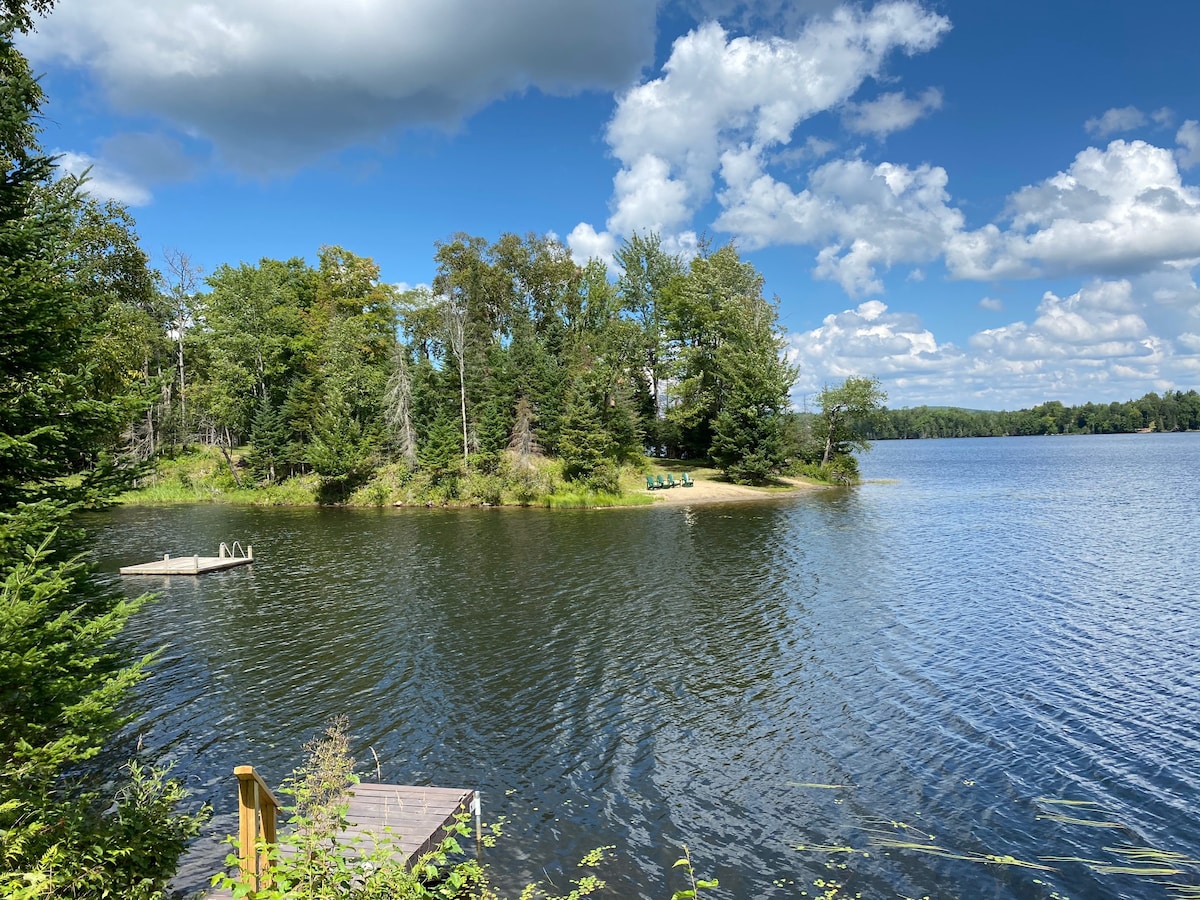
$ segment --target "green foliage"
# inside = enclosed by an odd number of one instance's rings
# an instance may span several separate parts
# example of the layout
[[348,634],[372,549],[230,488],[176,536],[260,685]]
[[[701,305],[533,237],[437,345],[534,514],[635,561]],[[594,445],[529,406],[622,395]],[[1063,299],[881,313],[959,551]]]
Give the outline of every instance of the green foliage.
[[[566,894],[546,894],[535,884],[527,885],[520,895],[520,900],[575,900],[598,892],[607,886],[606,882],[597,875],[590,872],[577,879],[571,879],[572,889]],[[580,860],[579,868],[590,869],[600,867],[614,847],[610,845],[593,849]]]
[[559,440],[559,450],[564,476],[569,480],[585,482],[592,477],[604,460],[609,443],[597,404],[584,384],[578,381],[568,394],[566,411]]
[[592,491],[585,488],[581,490],[560,490],[544,497],[544,505],[552,509],[597,509],[627,506],[648,505],[654,501],[646,494],[616,494]]
[[688,881],[689,887],[676,891],[672,895],[672,900],[694,900],[701,891],[714,889],[720,886],[717,879],[697,879],[688,848],[685,844],[682,848],[684,855],[674,863],[673,868],[682,870]]
[[374,448],[341,391],[331,387],[328,393],[324,407],[316,418],[311,442],[308,448],[308,461],[319,475],[332,479],[352,480],[361,477],[369,470]]
[[0,16],[6,24],[7,28],[13,31],[26,32],[33,30],[34,15],[48,15],[55,0],[4,0],[0,5]]
[[237,444],[251,425],[252,418],[265,402],[275,406],[295,373],[293,364],[312,343],[305,331],[305,317],[314,303],[316,275],[298,258],[284,262],[264,259],[257,265],[219,266],[207,280],[211,290],[195,298],[196,327],[192,329],[193,373],[201,414],[213,427],[230,428]]
[[855,424],[871,421],[881,413],[887,396],[877,379],[872,377],[849,377],[839,386],[825,386],[816,399],[820,408],[821,434],[824,444],[821,459],[822,464],[828,466],[835,458],[848,456],[853,448],[869,450],[869,443]]
[[[101,811],[99,794],[57,799],[53,820],[20,820],[7,828],[0,846],[5,871],[0,876],[0,895],[11,900],[40,900],[44,898],[126,898],[130,900],[164,900],[166,884],[191,839],[198,835],[210,812],[207,808],[181,815],[177,810],[189,794],[164,770],[132,762],[125,767],[115,787],[111,805]],[[0,818],[7,820],[14,810],[22,809],[20,800],[10,799],[0,806]]]
[[[286,810],[289,818],[275,846],[260,844],[256,849],[270,858],[269,884],[256,890],[226,872],[212,877],[212,885],[249,900],[499,900],[481,863],[464,855],[462,843],[471,833],[468,815],[458,815],[437,847],[407,865],[386,832],[370,846],[348,827],[348,792],[360,781],[351,752],[347,721],[341,717],[331,722],[322,736],[306,745],[306,760],[279,791],[293,800]],[[608,846],[591,850],[578,863],[585,873],[571,881],[572,889],[565,894],[547,893],[535,884],[528,884],[519,895],[522,900],[576,900],[597,893],[607,885],[594,870],[603,864],[614,847]],[[492,846],[500,833],[500,825],[492,825],[482,839],[485,846]],[[231,870],[237,869],[238,854],[230,854],[225,862]],[[692,881],[702,889],[716,886],[716,881]]]
[[462,474],[461,435],[457,422],[448,415],[442,415],[431,424],[425,439],[421,444],[418,457],[422,467],[426,469],[438,483],[444,483]]
[[586,478],[585,483],[589,489],[599,494],[620,495],[621,487],[620,471],[615,464],[605,461],[596,466]]
[[648,373],[646,420],[648,435],[655,436],[654,423],[659,420],[663,403],[661,384],[671,375],[676,348],[668,337],[667,324],[671,311],[671,299],[675,284],[685,271],[681,259],[664,251],[658,234],[636,232],[618,249],[617,258],[622,270],[618,283],[621,307],[629,316],[632,325],[631,334],[621,343],[634,352],[630,355],[631,371]]
[[0,269],[0,593],[0,857],[0,894],[7,897],[159,897],[199,819],[174,813],[183,791],[166,774],[134,764],[119,777],[98,767],[100,750],[129,715],[120,711],[128,689],[143,677],[149,658],[127,666],[111,642],[147,598],[128,602],[99,585],[80,561],[81,536],[69,527],[73,511],[106,502],[133,474],[113,461],[120,434],[143,405],[131,386],[140,380],[122,370],[131,361],[96,324],[139,323],[132,313],[146,303],[148,275],[127,217],[116,207],[101,208],[82,198],[76,178],[52,182],[53,165],[35,144],[35,122],[42,96],[9,32],[0,32]]
[[252,448],[248,461],[251,471],[257,480],[273,483],[285,474],[291,439],[291,433],[283,410],[272,403],[270,396],[264,396],[260,402],[254,418],[250,436]]
[[59,479],[72,474],[100,490],[108,472],[99,465],[101,455],[115,444],[122,428],[131,420],[141,404],[137,395],[108,392],[109,373],[97,373],[89,356],[87,291],[73,279],[69,256],[61,251],[73,241],[74,215],[80,202],[76,191],[51,187],[52,162],[32,143],[34,117],[42,94],[10,37],[0,34],[0,160],[5,166],[5,177],[0,186],[0,374],[0,510],[44,499],[63,499],[66,495]]
[[821,482],[834,485],[848,485],[857,483],[859,479],[859,471],[857,458],[851,454],[832,457],[829,463],[823,463],[819,461],[797,462],[791,468],[791,474]]
[[[117,709],[125,690],[141,678],[148,659],[127,669],[109,646],[129,617],[146,598],[133,603],[120,602],[89,587],[86,570],[77,559],[56,560],[52,534],[37,548],[27,548],[23,557],[0,557],[0,706],[4,711],[5,728],[0,732],[0,769],[4,791],[0,803],[0,859],[9,875],[0,879],[0,894],[7,896],[101,896],[97,888],[107,880],[128,885],[145,880],[160,888],[174,868],[175,859],[154,858],[164,867],[149,873],[150,859],[133,859],[126,844],[139,838],[128,830],[121,809],[135,809],[145,824],[168,832],[176,825],[187,831],[152,795],[144,808],[138,804],[149,792],[134,792],[114,817],[108,810],[112,796],[96,786],[103,773],[91,773],[85,764],[98,754],[104,742],[126,718]],[[25,510],[26,520],[11,515],[6,527],[36,530],[45,523],[45,510]],[[162,783],[163,790],[177,799],[177,785]],[[68,783],[62,779],[66,771],[80,772]],[[78,888],[78,893],[62,894],[70,885]]]
[[[313,473],[253,486],[248,481],[240,487],[232,479],[223,456],[218,448],[195,445],[187,450],[159,460],[154,473],[142,479],[138,487],[119,495],[118,502],[135,504],[220,503],[271,506],[316,505],[320,479]],[[236,449],[233,455],[235,467],[241,468],[242,456]]]
[[[762,277],[729,246],[705,252],[688,266],[664,250],[657,235],[635,235],[619,250],[624,272],[614,283],[597,260],[580,269],[560,242],[546,237],[505,234],[494,242],[462,234],[437,245],[434,287],[397,294],[378,280],[378,266],[339,247],[323,247],[317,270],[296,259],[220,268],[208,279],[209,292],[180,301],[192,316],[175,315],[168,327],[172,334],[187,330],[186,340],[172,342],[180,352],[178,388],[188,370],[187,404],[204,440],[231,450],[249,440],[248,462],[257,481],[276,482],[314,471],[327,480],[321,494],[326,500],[385,503],[395,492],[354,490],[398,458],[414,473],[394,502],[409,502],[423,484],[431,502],[535,502],[538,495],[530,473],[502,473],[504,455],[559,457],[565,477],[591,493],[618,491],[617,470],[650,452],[716,458],[733,480],[759,482],[782,469],[786,404],[794,371],[784,362],[775,306],[761,298]],[[183,413],[183,395],[167,399]],[[230,458],[230,477],[240,480]]]
[[503,479],[499,475],[473,471],[464,480],[462,487],[463,495],[482,504],[496,506],[502,504],[505,484]]
[[788,395],[797,371],[782,360],[782,337],[775,331],[776,311],[759,297],[746,297],[726,305],[725,316],[734,323],[731,334],[715,354],[724,388],[721,405],[712,426],[711,457],[733,481],[741,483],[761,483],[784,468],[788,455],[785,437],[787,423],[786,408]]
[[762,278],[749,263],[743,262],[731,245],[695,257],[686,276],[676,279],[670,306],[669,330],[678,343],[678,401],[669,409],[668,418],[677,430],[678,447],[691,458],[711,456],[733,481],[758,484],[783,469],[787,456],[784,432],[788,394],[797,372],[782,359],[783,340],[778,332],[776,307],[762,298]]
[[76,559],[54,561],[54,532],[37,548],[27,547],[24,558],[0,560],[0,617],[0,693],[7,725],[0,733],[0,753],[10,789],[26,792],[49,793],[57,773],[69,764],[95,756],[104,738],[125,721],[116,711],[116,700],[141,677],[147,659],[135,666],[122,669],[120,658],[106,649],[128,619],[148,598],[130,602],[89,596],[85,567]]
[[872,422],[863,423],[857,428],[866,439],[897,439],[1061,434],[1101,434],[1132,433],[1147,430],[1164,432],[1200,430],[1200,392],[1174,390],[1160,394],[1152,392],[1135,401],[1084,404],[1068,407],[1056,400],[1018,411],[971,410],[952,407],[922,407],[886,410]]

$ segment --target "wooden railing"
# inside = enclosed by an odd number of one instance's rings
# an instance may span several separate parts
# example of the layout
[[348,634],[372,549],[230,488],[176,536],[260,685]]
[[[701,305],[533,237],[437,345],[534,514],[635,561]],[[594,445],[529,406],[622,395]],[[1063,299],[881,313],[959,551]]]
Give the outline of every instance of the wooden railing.
[[260,852],[260,843],[275,844],[277,815],[280,805],[270,789],[252,766],[237,766],[234,771],[239,781],[239,863],[242,882],[255,890],[265,888],[269,882],[269,858],[265,852]]

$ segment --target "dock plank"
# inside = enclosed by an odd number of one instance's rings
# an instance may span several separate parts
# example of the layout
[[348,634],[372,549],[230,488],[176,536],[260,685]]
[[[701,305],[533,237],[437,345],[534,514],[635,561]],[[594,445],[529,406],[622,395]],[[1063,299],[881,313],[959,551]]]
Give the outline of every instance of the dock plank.
[[351,790],[347,821],[366,836],[386,835],[395,853],[409,863],[416,857],[434,848],[445,836],[456,815],[470,811],[474,790],[459,788],[443,788],[365,783],[356,785]]
[[119,571],[120,575],[196,575],[229,569],[254,562],[253,558],[241,557],[174,557],[142,564],[120,567]]

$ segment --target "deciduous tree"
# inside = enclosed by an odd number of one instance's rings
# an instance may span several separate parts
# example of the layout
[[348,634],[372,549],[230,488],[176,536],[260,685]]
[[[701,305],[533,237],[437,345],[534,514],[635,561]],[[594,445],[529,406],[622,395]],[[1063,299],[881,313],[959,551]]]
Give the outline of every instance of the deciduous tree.
[[818,396],[817,403],[820,408],[823,427],[824,447],[821,463],[828,465],[835,456],[848,454],[850,448],[869,449],[869,442],[853,426],[856,421],[869,419],[882,411],[887,396],[878,379],[871,377],[848,377],[841,385],[825,387]]

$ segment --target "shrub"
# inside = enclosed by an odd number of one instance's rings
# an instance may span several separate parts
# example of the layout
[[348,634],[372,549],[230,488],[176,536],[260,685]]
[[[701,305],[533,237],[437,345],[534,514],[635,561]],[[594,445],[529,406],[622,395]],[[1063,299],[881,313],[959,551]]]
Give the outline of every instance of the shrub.
[[499,505],[502,501],[504,482],[500,476],[492,474],[485,474],[481,472],[473,472],[463,480],[463,496],[477,502],[492,505]]
[[847,454],[832,458],[828,464],[823,467],[827,474],[826,480],[836,484],[853,484],[858,482],[859,478],[858,462],[855,456]]
[[620,473],[618,469],[613,463],[606,461],[596,466],[587,477],[585,481],[586,486],[594,492],[615,495],[621,495]]

